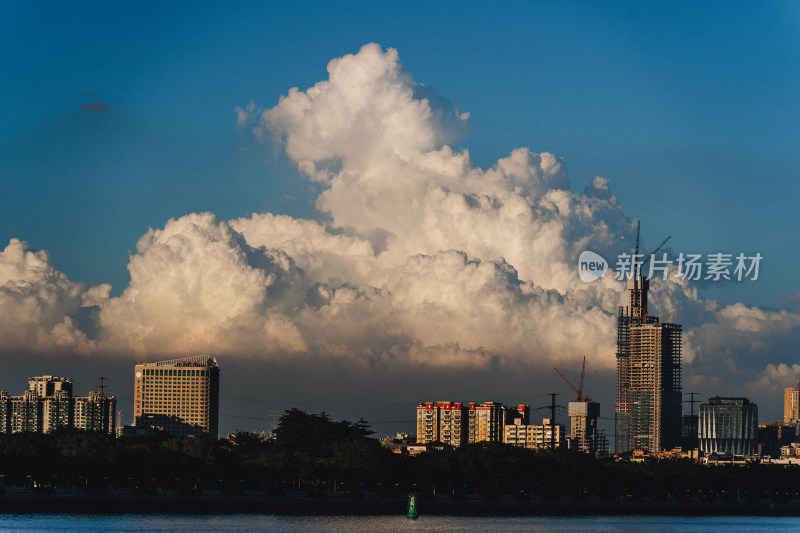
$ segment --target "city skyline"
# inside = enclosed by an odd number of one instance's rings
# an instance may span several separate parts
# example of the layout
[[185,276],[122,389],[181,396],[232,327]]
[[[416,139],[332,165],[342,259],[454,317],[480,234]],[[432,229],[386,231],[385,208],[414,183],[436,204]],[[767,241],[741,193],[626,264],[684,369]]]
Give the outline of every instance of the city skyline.
[[[220,392],[220,433],[269,426],[273,413],[295,406],[351,419],[366,417],[381,434],[414,426],[404,408],[424,398],[478,398],[545,406],[550,392],[570,393],[551,370],[555,366],[573,376],[586,356],[588,385],[601,405],[602,428],[613,435],[616,309],[626,301],[624,282],[613,279],[618,256],[633,250],[637,221],[642,221],[642,250],[651,250],[667,236],[671,261],[683,254],[730,254],[762,257],[758,280],[652,279],[651,298],[659,315],[683,326],[683,390],[707,396],[750,397],[766,420],[780,420],[782,391],[800,379],[800,295],[791,282],[800,254],[785,229],[797,227],[797,152],[800,10],[789,2],[760,6],[730,4],[724,9],[687,3],[669,6],[564,6],[546,3],[487,10],[481,4],[458,4],[458,22],[449,15],[455,4],[411,4],[396,13],[374,4],[338,10],[321,3],[273,3],[230,10],[192,5],[83,6],[8,5],[0,9],[0,64],[6,74],[0,153],[0,313],[0,353],[7,363],[9,383],[39,373],[82,376],[84,389],[100,375],[108,376],[128,421],[134,410],[129,370],[136,363],[209,352],[226,360]],[[585,283],[578,274],[578,258],[588,250],[610,262],[607,276]]]

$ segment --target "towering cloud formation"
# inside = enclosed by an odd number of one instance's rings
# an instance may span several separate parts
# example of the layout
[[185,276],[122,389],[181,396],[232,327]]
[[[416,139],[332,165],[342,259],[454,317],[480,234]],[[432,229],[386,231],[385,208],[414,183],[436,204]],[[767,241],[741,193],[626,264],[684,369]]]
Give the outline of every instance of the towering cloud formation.
[[94,345],[79,328],[79,322],[95,302],[107,300],[111,286],[105,285],[91,288],[87,292],[83,284],[72,282],[62,273],[54,269],[46,251],[31,251],[27,243],[12,239],[0,255],[0,317],[0,351],[57,351],[72,350],[83,353],[93,349]]
[[[473,165],[468,152],[451,148],[470,131],[467,116],[432,89],[415,82],[399,63],[397,52],[369,43],[358,52],[329,62],[329,78],[304,91],[293,89],[272,109],[239,111],[239,125],[281,145],[302,174],[321,185],[317,206],[326,223],[267,213],[225,222],[210,214],[192,214],[167,222],[164,228],[146,232],[129,263],[131,282],[119,297],[109,298],[107,285],[87,290],[53,269],[45,252],[33,252],[14,239],[0,257],[0,311],[10,319],[2,323],[1,349],[49,350],[58,347],[88,354],[99,350],[152,356],[202,352],[277,360],[325,357],[383,369],[411,363],[445,369],[457,366],[479,368],[492,364],[532,368],[576,363],[585,354],[595,369],[614,369],[615,307],[624,302],[624,287],[610,276],[586,285],[577,278],[576,264],[579,253],[588,248],[610,258],[629,249],[634,225],[611,193],[608,180],[598,177],[581,193],[572,192],[563,161],[554,155],[518,148],[486,170]],[[662,315],[675,310],[674,319],[687,327],[685,358],[697,376],[726,373],[729,384],[781,374],[767,363],[795,362],[798,354],[787,351],[800,337],[800,316],[789,312],[770,312],[738,305],[723,308],[703,299],[685,281],[653,281],[652,304]],[[800,371],[783,365],[783,373]]]

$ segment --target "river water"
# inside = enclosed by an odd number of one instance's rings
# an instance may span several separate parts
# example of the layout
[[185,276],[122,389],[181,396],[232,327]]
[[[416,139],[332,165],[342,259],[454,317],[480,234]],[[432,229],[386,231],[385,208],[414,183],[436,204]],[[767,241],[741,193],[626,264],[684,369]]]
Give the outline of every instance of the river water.
[[452,532],[506,533],[525,532],[582,533],[617,533],[621,532],[642,533],[688,533],[711,532],[739,533],[760,531],[774,533],[800,531],[800,517],[683,517],[639,516],[555,517],[482,517],[424,516],[412,521],[402,516],[308,516],[236,515],[189,516],[169,515],[133,515],[105,516],[32,514],[28,515],[0,514],[0,532],[172,532],[243,532],[292,533],[296,532],[329,533],[362,532],[425,532],[447,533]]

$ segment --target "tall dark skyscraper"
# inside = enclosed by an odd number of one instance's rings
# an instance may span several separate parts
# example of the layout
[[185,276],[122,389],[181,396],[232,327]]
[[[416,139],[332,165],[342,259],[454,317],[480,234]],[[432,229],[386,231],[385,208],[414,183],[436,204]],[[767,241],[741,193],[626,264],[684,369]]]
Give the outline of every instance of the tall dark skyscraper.
[[681,341],[682,333],[680,325],[660,322],[658,317],[648,315],[647,300],[649,281],[636,267],[627,282],[629,294],[629,307],[620,306],[618,312],[617,357],[617,395],[615,429],[615,449],[618,454],[638,449],[653,452],[671,449],[680,445],[681,437],[682,396],[681,373]]

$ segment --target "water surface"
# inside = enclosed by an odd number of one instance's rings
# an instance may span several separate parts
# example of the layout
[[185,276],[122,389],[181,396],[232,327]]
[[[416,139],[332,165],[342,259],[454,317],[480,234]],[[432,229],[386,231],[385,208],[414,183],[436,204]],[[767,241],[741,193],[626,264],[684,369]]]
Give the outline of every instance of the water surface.
[[579,517],[480,517],[424,516],[412,521],[402,516],[307,516],[239,515],[187,516],[179,515],[138,515],[132,514],[116,516],[51,515],[8,515],[0,515],[0,532],[68,532],[81,533],[104,532],[240,532],[293,533],[297,532],[326,533],[365,532],[420,532],[455,533],[465,532],[488,533],[544,532],[563,533],[616,533],[620,532],[665,533],[723,532],[728,533],[761,532],[779,533],[800,531],[800,517],[703,517],[615,516]]

